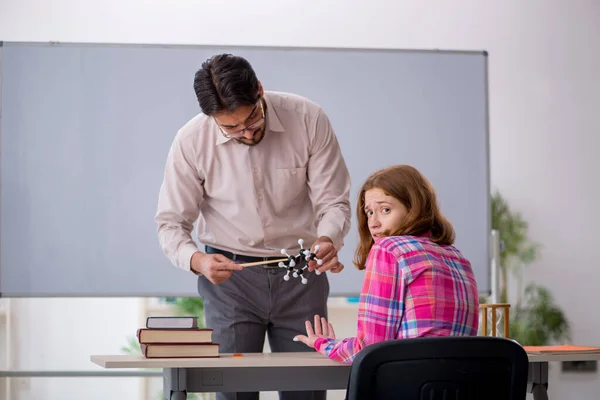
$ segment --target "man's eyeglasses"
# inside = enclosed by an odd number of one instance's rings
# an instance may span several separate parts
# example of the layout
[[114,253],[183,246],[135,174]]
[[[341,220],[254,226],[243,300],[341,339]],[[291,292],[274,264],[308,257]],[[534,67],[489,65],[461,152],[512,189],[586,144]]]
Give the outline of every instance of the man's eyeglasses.
[[[251,131],[260,127],[264,124],[265,120],[265,114],[262,99],[259,99],[259,104],[256,106],[259,106],[261,111],[259,119],[253,122],[247,126],[243,129],[234,131],[228,128],[223,127],[215,120],[222,134],[227,138],[238,138],[243,136],[246,131]],[[255,111],[253,110],[250,116]]]

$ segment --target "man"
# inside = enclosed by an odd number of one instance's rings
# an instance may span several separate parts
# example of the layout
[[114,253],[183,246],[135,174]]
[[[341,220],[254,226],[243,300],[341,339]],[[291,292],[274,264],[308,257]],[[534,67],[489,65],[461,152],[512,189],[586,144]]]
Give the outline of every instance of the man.
[[[327,316],[326,302],[329,292],[327,274],[314,272],[339,272],[344,268],[336,256],[350,227],[349,176],[336,136],[324,111],[312,101],[293,94],[265,91],[248,61],[238,56],[223,54],[208,59],[195,74],[194,87],[201,111],[178,131],[168,155],[156,218],[159,240],[163,251],[173,264],[198,275],[198,291],[204,299],[206,326],[214,329],[213,336],[222,353],[262,352],[266,332],[272,352],[308,351],[306,347],[292,338],[305,330],[305,321],[316,314]],[[238,264],[280,258],[282,248],[290,254],[298,254],[300,238],[314,249],[318,243],[317,257],[323,260],[322,266],[312,260],[304,274],[308,281],[305,286],[297,279],[283,280],[287,271],[275,263],[243,268]],[[280,392],[280,399],[325,399],[325,391],[315,392]],[[218,394],[218,399],[258,399],[258,393]],[[204,253],[199,251],[191,235],[193,224],[197,221],[197,241],[207,246]]]

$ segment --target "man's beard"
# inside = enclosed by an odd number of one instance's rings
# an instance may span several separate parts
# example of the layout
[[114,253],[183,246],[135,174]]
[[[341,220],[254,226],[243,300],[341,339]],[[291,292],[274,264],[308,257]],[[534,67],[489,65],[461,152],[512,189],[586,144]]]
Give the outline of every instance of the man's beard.
[[259,128],[254,134],[252,139],[248,139],[243,137],[235,140],[239,143],[249,146],[254,146],[261,142],[265,135],[265,130],[267,129],[263,126],[264,127]]

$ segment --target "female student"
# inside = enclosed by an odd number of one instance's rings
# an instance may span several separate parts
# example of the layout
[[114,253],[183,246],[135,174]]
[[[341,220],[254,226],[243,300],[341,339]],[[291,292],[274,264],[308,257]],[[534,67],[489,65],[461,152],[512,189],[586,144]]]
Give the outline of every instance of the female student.
[[306,321],[307,334],[294,337],[295,341],[300,341],[333,359],[345,363],[351,363],[358,352],[368,345],[385,340],[432,336],[477,336],[479,309],[477,284],[469,261],[453,246],[455,235],[453,227],[443,215],[438,206],[435,192],[430,183],[419,171],[409,165],[397,165],[377,171],[368,178],[360,190],[357,208],[358,229],[360,240],[355,253],[354,264],[361,270],[365,269],[365,276],[359,303],[357,336],[337,340],[331,324],[317,315],[314,316],[314,330],[310,321]]

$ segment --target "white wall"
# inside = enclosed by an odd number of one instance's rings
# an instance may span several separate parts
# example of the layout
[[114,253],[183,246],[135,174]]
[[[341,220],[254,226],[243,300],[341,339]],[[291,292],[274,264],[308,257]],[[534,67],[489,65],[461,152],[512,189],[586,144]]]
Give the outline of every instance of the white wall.
[[[90,354],[121,354],[120,348],[127,345],[127,338],[134,335],[140,324],[140,300],[136,298],[125,299],[119,298],[37,298],[33,299],[12,299],[11,310],[13,325],[11,335],[12,352],[10,369],[32,371],[102,371],[103,369],[90,362]],[[123,378],[34,378],[12,378],[10,400],[77,400],[83,398],[94,400],[113,398],[125,398],[138,399],[141,387],[140,378],[131,377]],[[4,398],[6,392],[0,392],[0,399]]]
[[[550,288],[572,323],[574,342],[599,345],[600,319],[596,318],[593,305],[600,303],[600,291],[596,288],[600,275],[596,246],[596,227],[600,225],[600,215],[594,206],[600,194],[597,175],[600,170],[600,157],[595,156],[600,144],[598,111],[600,107],[600,3],[593,0],[511,0],[495,1],[489,0],[421,1],[379,0],[363,1],[352,6],[345,0],[248,1],[146,0],[127,1],[23,0],[1,0],[0,5],[0,36],[1,40],[264,45],[467,49],[489,50],[490,74],[492,182],[531,223],[531,236],[545,246],[542,257],[529,271],[527,277],[536,279]],[[578,398],[593,398],[600,386],[596,376],[591,379],[560,377],[555,366],[551,372],[553,399],[566,399],[576,393]],[[580,293],[581,297],[570,296],[573,292]]]

